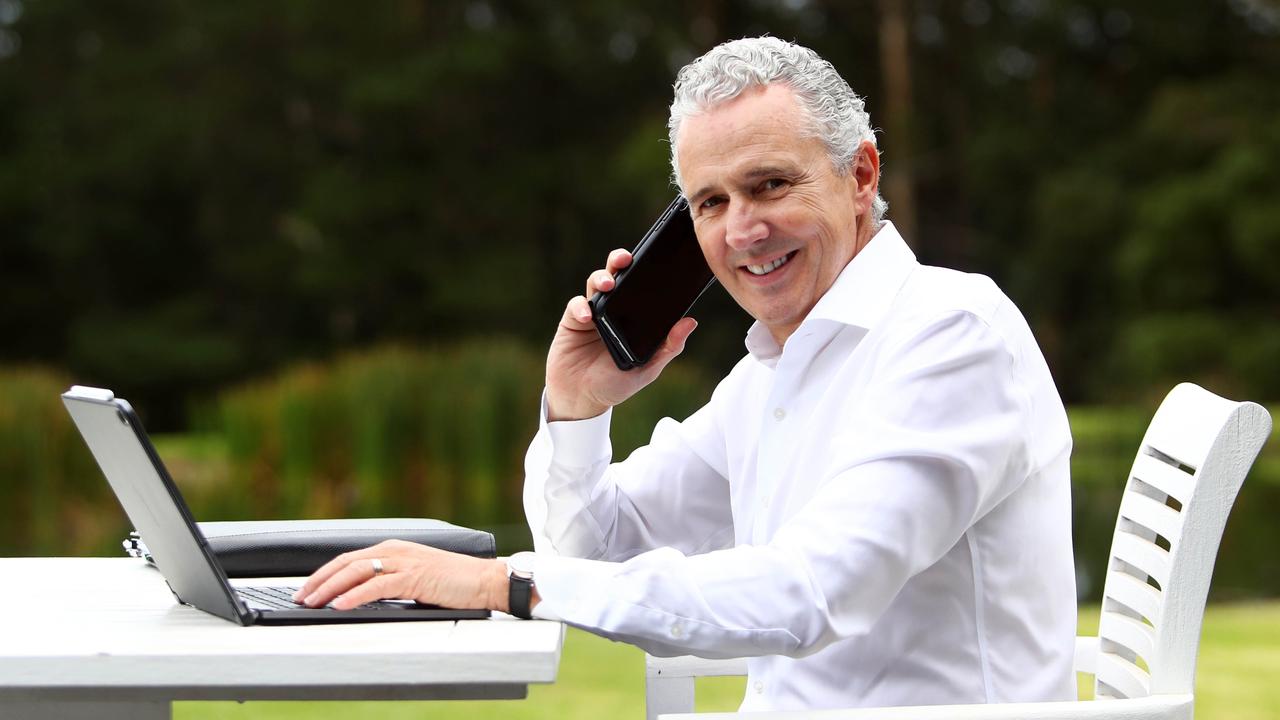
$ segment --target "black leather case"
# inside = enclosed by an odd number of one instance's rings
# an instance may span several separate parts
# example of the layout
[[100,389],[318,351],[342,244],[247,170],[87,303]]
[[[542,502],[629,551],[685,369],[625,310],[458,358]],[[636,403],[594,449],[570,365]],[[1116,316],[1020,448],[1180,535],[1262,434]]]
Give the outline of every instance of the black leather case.
[[[477,557],[491,558],[496,556],[495,538],[491,533],[459,526],[441,520],[413,518],[201,522],[197,524],[228,577],[307,576],[339,554],[368,547],[388,539],[400,539]],[[126,553],[152,561],[144,540],[134,531],[123,543]]]

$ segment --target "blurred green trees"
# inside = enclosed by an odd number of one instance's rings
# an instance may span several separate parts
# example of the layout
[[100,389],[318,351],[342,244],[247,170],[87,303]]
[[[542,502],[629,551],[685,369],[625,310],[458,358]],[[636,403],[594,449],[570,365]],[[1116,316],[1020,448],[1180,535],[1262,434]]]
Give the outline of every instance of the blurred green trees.
[[[1274,0],[1168,3],[1155,0],[916,0],[905,2],[583,3],[398,1],[359,6],[309,3],[0,1],[0,360],[59,366],[80,381],[112,386],[154,410],[156,428],[172,429],[225,384],[377,342],[429,343],[497,334],[544,343],[563,304],[610,247],[630,245],[667,200],[666,105],[675,68],[720,40],[766,32],[814,46],[868,99],[873,118],[895,132],[880,137],[886,173],[902,173],[914,195],[914,246],[923,260],[992,274],[1027,312],[1069,401],[1151,398],[1177,379],[1193,379],[1222,392],[1274,400],[1278,395],[1280,232],[1280,13]],[[705,298],[688,359],[720,373],[739,355],[746,319],[721,292]],[[878,12],[902,6],[912,72],[888,119]]]

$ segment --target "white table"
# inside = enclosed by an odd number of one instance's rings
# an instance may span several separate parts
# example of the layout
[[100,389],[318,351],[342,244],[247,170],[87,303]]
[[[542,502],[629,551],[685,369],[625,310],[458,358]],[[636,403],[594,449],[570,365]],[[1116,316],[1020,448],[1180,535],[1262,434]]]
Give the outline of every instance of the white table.
[[527,696],[527,684],[555,681],[563,638],[563,626],[553,622],[516,620],[497,613],[492,620],[372,623],[319,626],[243,627],[176,602],[160,574],[141,560],[129,558],[0,558],[0,718],[92,718],[96,720],[170,718],[172,700],[333,700],[518,699]]

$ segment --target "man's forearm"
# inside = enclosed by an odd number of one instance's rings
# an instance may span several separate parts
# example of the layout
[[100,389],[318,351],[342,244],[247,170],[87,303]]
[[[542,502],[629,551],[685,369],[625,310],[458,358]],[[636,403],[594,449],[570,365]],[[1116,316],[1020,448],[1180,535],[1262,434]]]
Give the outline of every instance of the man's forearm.
[[525,501],[527,518],[538,549],[576,556],[597,556],[600,552],[601,531],[593,525],[589,528],[584,524],[593,522],[584,505],[587,489],[595,485],[608,468],[610,460],[609,433],[609,412],[580,421],[551,422],[549,391],[544,397],[540,427],[526,458]]

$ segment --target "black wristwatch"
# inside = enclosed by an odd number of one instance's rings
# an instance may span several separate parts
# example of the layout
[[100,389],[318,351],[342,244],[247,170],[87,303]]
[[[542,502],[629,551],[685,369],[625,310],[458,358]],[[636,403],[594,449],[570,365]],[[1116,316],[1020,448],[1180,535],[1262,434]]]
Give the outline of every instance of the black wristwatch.
[[526,551],[516,553],[506,559],[509,584],[508,602],[510,614],[523,619],[531,619],[531,604],[534,585],[534,563],[536,559],[535,553]]

